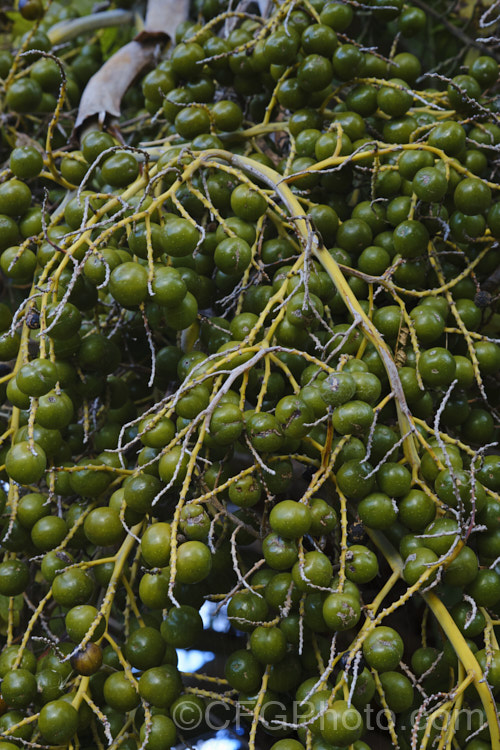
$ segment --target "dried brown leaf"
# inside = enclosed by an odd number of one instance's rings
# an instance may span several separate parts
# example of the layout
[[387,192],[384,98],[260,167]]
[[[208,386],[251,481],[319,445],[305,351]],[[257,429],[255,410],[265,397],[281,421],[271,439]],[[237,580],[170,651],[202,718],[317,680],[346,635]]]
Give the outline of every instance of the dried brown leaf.
[[79,109],[75,124],[77,130],[88,118],[97,117],[102,124],[107,116],[118,117],[120,113],[120,106],[122,97],[132,82],[144,67],[151,63],[154,57],[156,44],[152,43],[146,44],[134,40],[123,47],[112,56],[89,81],[81,97]]
[[144,28],[135,40],[129,43],[115,53],[89,81],[82,95],[75,125],[77,130],[88,121],[96,117],[102,125],[107,116],[116,117],[120,116],[120,106],[123,95],[140,72],[154,61],[158,43],[174,38],[176,26],[188,17],[189,0],[149,0]]

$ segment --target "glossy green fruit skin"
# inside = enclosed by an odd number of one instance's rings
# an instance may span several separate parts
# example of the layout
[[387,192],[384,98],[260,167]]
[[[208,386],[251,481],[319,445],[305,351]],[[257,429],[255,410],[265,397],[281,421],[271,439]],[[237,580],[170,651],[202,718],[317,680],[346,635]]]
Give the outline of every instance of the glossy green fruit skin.
[[454,377],[456,369],[456,363],[451,353],[442,347],[434,347],[423,352],[420,357],[418,365],[419,370],[425,385],[431,387],[448,386],[452,381]]
[[8,475],[13,479],[21,484],[33,484],[39,481],[43,475],[45,471],[47,463],[46,455],[42,448],[36,443],[30,445],[29,441],[23,441],[12,446],[7,454],[5,462]]
[[57,369],[54,363],[49,360],[41,359],[34,359],[29,364],[22,366],[16,377],[17,384],[21,391],[30,396],[38,397],[43,395],[52,389],[55,385],[57,381]]
[[350,546],[346,556],[346,577],[351,581],[359,585],[367,583],[375,578],[379,571],[378,561],[374,552],[363,545],[358,545],[354,544]]
[[266,628],[262,626],[257,626],[253,631],[250,637],[250,649],[258,661],[263,664],[274,664],[279,662],[286,656],[286,638],[282,631],[277,627]]
[[140,698],[136,690],[123,671],[117,671],[107,677],[103,689],[104,697],[108,705],[120,712],[125,712],[135,709],[139,703]]
[[60,604],[68,608],[86,603],[90,597],[94,587],[93,582],[89,575],[80,568],[75,568],[63,572],[55,576],[52,585],[52,593],[55,600]]
[[0,563],[0,593],[5,597],[16,596],[22,593],[27,587],[29,583],[29,571],[27,565],[23,562],[16,559],[11,560]]
[[103,618],[97,619],[98,612],[96,608],[90,605],[79,605],[69,610],[65,618],[66,629],[71,640],[76,643],[81,642],[86,635],[91,625],[97,620],[97,625],[92,636],[92,640],[96,641],[100,639],[104,632],[106,624]]
[[500,600],[500,576],[495,570],[485,569],[480,569],[471,584],[468,585],[467,591],[477,602],[478,606],[491,607],[496,605]]
[[383,672],[380,678],[384,691],[386,700],[389,707],[395,713],[401,713],[408,710],[413,703],[414,695],[414,689],[408,677],[398,672],[393,671]]
[[177,739],[177,729],[175,724],[170,717],[159,714],[152,716],[150,725],[145,722],[140,728],[139,738],[142,743],[146,742],[145,747],[149,750],[165,750],[174,746]]
[[[438,556],[430,549],[423,547],[417,547],[414,551],[410,553],[406,559],[403,571],[403,576],[406,582],[409,586],[413,586],[438,560]],[[435,576],[435,571],[425,579],[431,581]]]
[[58,700],[47,703],[42,709],[38,721],[38,726],[45,740],[52,744],[64,744],[69,741],[76,731],[78,724],[78,713],[74,707],[69,703],[63,700]]
[[237,650],[228,657],[225,667],[225,675],[230,684],[234,689],[248,693],[252,693],[260,687],[262,676],[262,666],[251,652],[247,650]]
[[363,435],[370,427],[374,419],[373,410],[369,405],[362,401],[355,400],[353,401],[348,401],[335,409],[332,418],[333,423],[336,430],[341,435],[348,434]]
[[162,623],[160,630],[162,637],[167,643],[176,648],[188,648],[194,646],[198,641],[203,630],[203,622],[201,617],[196,609],[188,605],[181,605],[172,609]]
[[12,709],[25,709],[34,699],[36,694],[37,684],[35,676],[28,670],[24,669],[10,670],[3,678],[2,683],[2,697]]
[[309,530],[311,523],[311,514],[309,508],[302,504],[291,500],[278,503],[271,511],[269,519],[270,524],[273,531],[287,538],[295,538],[303,536]]
[[212,567],[212,557],[209,548],[201,542],[195,541],[187,541],[180,545],[177,552],[177,580],[183,583],[198,583],[208,576]]
[[444,517],[440,517],[433,521],[426,527],[422,541],[423,546],[427,547],[438,555],[442,555],[449,551],[454,543],[458,533],[458,527],[455,519]]
[[321,731],[321,736],[328,742],[339,744],[344,747],[353,743],[360,738],[363,732],[363,723],[362,716],[354,706],[348,706],[348,702],[343,700],[336,700],[332,704],[326,711],[323,718],[323,725]]
[[343,464],[337,473],[336,479],[339,488],[346,496],[355,500],[360,500],[369,495],[375,485],[375,478],[372,472],[372,467],[368,462],[355,459],[351,459]]
[[321,396],[326,403],[331,406],[338,406],[352,399],[356,391],[356,384],[353,377],[347,372],[331,373],[325,380],[321,381],[320,390]]
[[298,562],[293,566],[292,575],[295,584],[300,591],[311,590],[311,586],[328,586],[332,576],[333,568],[331,562],[325,554],[315,550],[304,555],[304,563]]
[[355,598],[344,593],[331,593],[325,600],[323,604],[323,616],[328,627],[334,632],[347,630],[356,625],[360,618],[361,614],[359,601]]
[[281,571],[287,570],[292,567],[298,558],[298,550],[295,541],[282,538],[278,534],[272,533],[263,538],[263,555],[266,562],[270,567],[276,570]]
[[420,490],[412,490],[399,501],[399,517],[402,523],[408,527],[411,531],[417,531],[424,528],[434,519],[436,512],[436,507],[433,500],[427,494]]
[[383,493],[372,493],[361,500],[358,506],[358,513],[364,524],[370,528],[375,529],[383,530],[391,527],[396,520],[398,515],[397,509],[391,497]]
[[368,635],[363,644],[363,655],[370,666],[376,669],[380,672],[393,671],[399,664],[403,655],[404,647],[401,637],[394,629],[386,626],[378,626]]
[[477,575],[479,567],[478,559],[475,553],[471,548],[466,546],[459,553],[447,566],[444,575],[444,581],[449,585],[454,585],[463,588],[474,581]]
[[165,651],[165,643],[160,633],[156,628],[146,626],[138,628],[131,633],[126,642],[124,650],[128,662],[134,667],[138,669],[148,669],[159,665],[163,658]]
[[133,154],[125,152],[116,152],[110,156],[102,163],[101,172],[103,179],[108,183],[114,187],[124,187],[132,182],[137,178],[139,171],[139,166],[137,161]]
[[170,664],[162,664],[162,665],[145,670],[140,677],[138,686],[141,697],[146,700],[154,706],[161,709],[168,708],[179,695],[182,689],[182,681],[179,673],[176,667]]

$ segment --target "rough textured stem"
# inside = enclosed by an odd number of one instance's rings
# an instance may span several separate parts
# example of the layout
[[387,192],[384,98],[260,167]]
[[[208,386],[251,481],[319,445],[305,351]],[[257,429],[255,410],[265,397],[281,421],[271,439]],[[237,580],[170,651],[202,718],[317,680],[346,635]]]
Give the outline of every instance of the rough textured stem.
[[68,41],[82,34],[98,30],[107,27],[126,25],[132,22],[134,15],[131,11],[119,10],[110,10],[60,22],[52,27],[49,31],[47,35],[53,46],[58,45]]

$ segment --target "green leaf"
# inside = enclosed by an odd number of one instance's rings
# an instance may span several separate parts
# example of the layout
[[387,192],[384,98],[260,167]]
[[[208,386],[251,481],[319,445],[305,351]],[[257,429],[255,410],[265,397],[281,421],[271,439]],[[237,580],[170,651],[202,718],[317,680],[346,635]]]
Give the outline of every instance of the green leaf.
[[104,59],[110,55],[114,49],[117,40],[119,28],[117,27],[110,27],[105,29],[104,29],[100,37],[100,41],[101,51]]
[[466,66],[470,66],[479,55],[480,54],[478,50],[474,48],[470,48],[467,53],[464,60],[464,65]]
[[33,28],[33,23],[23,18],[19,12],[13,11],[8,11],[6,14],[8,18],[12,21],[13,25],[11,31],[13,38],[20,37]]
[[468,20],[472,18],[474,14],[476,5],[477,4],[476,0],[461,0],[458,5],[458,13],[459,17]]
[[79,0],[77,7],[77,11],[80,16],[92,15],[95,4],[95,0]]

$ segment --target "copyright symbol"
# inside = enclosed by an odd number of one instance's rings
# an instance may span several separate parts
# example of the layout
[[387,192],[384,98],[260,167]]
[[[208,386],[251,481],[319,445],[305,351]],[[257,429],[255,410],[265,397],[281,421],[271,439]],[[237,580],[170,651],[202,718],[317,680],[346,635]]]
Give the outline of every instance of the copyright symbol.
[[171,708],[171,717],[178,728],[185,731],[195,729],[199,727],[203,720],[205,708],[197,698],[193,697],[176,702]]

